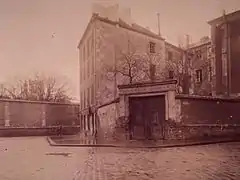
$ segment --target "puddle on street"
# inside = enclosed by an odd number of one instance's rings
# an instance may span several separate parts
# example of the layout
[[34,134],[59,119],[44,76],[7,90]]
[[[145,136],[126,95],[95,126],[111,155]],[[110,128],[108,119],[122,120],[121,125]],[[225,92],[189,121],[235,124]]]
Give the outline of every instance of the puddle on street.
[[53,152],[55,153],[48,153],[44,154],[47,155],[60,156],[69,157],[71,153],[57,153]]

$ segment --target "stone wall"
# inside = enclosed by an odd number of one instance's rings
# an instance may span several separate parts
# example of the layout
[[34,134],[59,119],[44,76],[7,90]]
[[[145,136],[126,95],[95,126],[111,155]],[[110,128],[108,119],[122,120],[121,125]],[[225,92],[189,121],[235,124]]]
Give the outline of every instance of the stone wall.
[[164,138],[167,139],[172,139],[183,140],[181,139],[191,140],[198,139],[196,140],[203,139],[216,138],[220,138],[239,137],[240,133],[240,125],[226,124],[183,124],[175,123],[167,121],[165,125],[165,129]]
[[[59,129],[56,125],[55,127],[33,127],[29,128],[21,127],[7,127],[1,128],[0,126],[0,137],[11,137],[28,136],[47,136],[54,135],[52,136],[59,135]],[[78,126],[63,126],[61,135],[71,135],[78,134],[80,130],[80,127]]]
[[180,101],[181,111],[180,118],[179,116],[181,122],[185,124],[240,124],[240,116],[239,112],[240,106],[240,100],[234,99],[215,98],[211,97],[189,96],[177,96],[176,99]]
[[117,116],[117,103],[113,103],[106,106],[102,107],[97,110],[97,114],[99,119],[98,132],[98,137],[100,140],[109,141],[107,142],[114,140],[115,128],[116,128]]
[[79,105],[75,104],[62,104],[58,103],[40,102],[31,101],[13,100],[8,100],[0,99],[0,128],[5,126],[9,127],[39,127],[52,126],[60,124],[65,125],[79,125],[78,115],[79,109]]
[[211,97],[189,96],[177,95],[176,99],[177,119],[165,121],[165,139],[203,139],[201,138],[227,137],[240,136],[240,116],[239,112],[240,106],[240,100],[235,99],[217,98]]

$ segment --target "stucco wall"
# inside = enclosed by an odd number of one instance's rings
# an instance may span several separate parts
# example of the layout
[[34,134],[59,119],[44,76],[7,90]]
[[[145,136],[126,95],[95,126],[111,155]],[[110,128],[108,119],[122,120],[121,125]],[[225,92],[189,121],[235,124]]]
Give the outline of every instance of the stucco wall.
[[177,98],[181,103],[180,102],[181,110],[181,122],[185,124],[240,124],[240,116],[239,112],[240,106],[240,101],[238,100],[216,99],[209,97],[210,98],[197,97],[199,98],[179,96]]
[[34,127],[51,126],[59,124],[66,125],[79,125],[78,114],[79,106],[75,104],[61,104],[57,103],[39,102],[26,101],[14,100],[0,100],[0,126],[5,126],[6,120],[9,120],[10,127]]
[[98,109],[97,113],[99,120],[98,134],[98,138],[103,141],[113,141],[114,139],[116,125],[117,119],[117,105],[116,103],[112,103],[112,104],[102,107]]
[[175,103],[177,117],[176,121],[170,120],[165,122],[165,139],[196,139],[203,138],[224,137],[228,137],[239,136],[240,132],[240,117],[239,112],[240,106],[240,102],[239,100],[208,97],[190,96],[183,96],[177,95]]
[[[130,49],[136,53],[134,54],[147,58],[151,58],[147,53],[149,52],[149,41],[156,43],[156,53],[154,57],[151,57],[153,62],[156,66],[156,75],[158,79],[162,78],[162,72],[165,66],[165,45],[164,41],[152,38],[142,34],[125,29],[116,25],[106,23],[101,21],[97,21],[95,27],[96,25],[96,66],[97,98],[99,104],[103,104],[110,101],[114,99],[115,92],[118,91],[115,85],[118,84],[125,84],[129,83],[129,79],[125,76],[125,77],[118,74],[116,79],[117,83],[115,84],[114,77],[108,74],[106,69],[106,65],[109,66],[114,65],[114,61],[120,61],[122,54],[127,54],[128,46],[130,42]],[[139,82],[149,80],[144,73],[140,72],[134,80]],[[142,65],[148,69],[149,67],[146,60]]]

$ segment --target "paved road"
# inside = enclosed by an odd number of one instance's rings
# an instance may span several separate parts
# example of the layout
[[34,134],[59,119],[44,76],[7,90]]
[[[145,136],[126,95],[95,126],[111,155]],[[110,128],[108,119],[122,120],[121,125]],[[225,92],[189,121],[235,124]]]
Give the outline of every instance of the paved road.
[[90,180],[110,180],[114,179],[121,180],[135,180],[140,179],[144,180],[153,179],[173,180],[177,179],[182,180],[197,180],[201,179],[206,180],[223,180],[240,179],[240,143],[232,143],[216,145],[198,146],[180,148],[158,149],[144,149],[100,148],[82,148],[50,147],[44,138],[40,137],[29,137],[27,138],[0,138],[0,180]]

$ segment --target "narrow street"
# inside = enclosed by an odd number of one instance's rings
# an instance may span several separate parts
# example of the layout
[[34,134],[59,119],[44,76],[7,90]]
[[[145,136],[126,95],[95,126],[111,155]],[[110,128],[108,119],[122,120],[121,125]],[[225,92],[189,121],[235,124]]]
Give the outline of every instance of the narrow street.
[[201,146],[197,146],[177,148],[155,149],[135,149],[113,148],[97,148],[65,147],[50,147],[44,137],[27,137],[25,138],[0,138],[0,179],[3,180],[89,180],[110,180],[115,179],[120,180],[155,179],[172,180],[176,179],[187,180],[197,180],[201,179],[206,180],[210,179],[217,180],[235,180],[240,179],[240,143],[229,143]]

